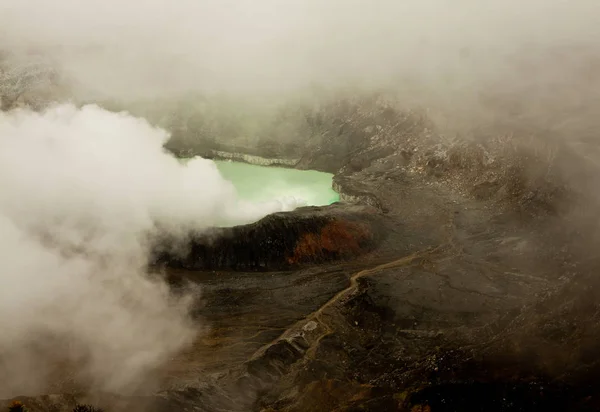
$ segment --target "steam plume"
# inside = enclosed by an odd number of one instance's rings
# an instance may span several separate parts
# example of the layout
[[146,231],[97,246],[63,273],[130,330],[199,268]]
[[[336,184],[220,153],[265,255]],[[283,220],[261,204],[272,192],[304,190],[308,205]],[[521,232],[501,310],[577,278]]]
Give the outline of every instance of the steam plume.
[[213,162],[197,158],[183,165],[161,148],[169,134],[125,113],[115,114],[91,105],[78,109],[70,105],[58,105],[38,114],[24,109],[0,114],[0,316],[0,386],[7,392],[45,390],[44,366],[49,372],[60,359],[78,362],[94,385],[102,389],[119,390],[129,387],[189,341],[194,336],[185,311],[190,300],[171,297],[166,285],[145,276],[149,248],[148,237],[157,227],[175,236],[189,229],[199,230],[215,224],[246,223],[283,208],[281,203],[248,204],[238,201],[232,184],[221,177]]

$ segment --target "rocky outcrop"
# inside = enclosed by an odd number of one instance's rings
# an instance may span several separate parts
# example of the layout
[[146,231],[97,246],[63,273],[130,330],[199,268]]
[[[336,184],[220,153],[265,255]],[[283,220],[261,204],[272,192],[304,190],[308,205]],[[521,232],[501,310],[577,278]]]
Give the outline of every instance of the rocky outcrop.
[[[318,207],[301,208],[292,213],[278,213],[270,215],[255,223],[231,228],[215,229],[207,233],[192,236],[184,251],[180,255],[164,252],[158,254],[155,262],[179,269],[198,270],[285,270],[308,264],[315,264],[345,260],[357,257],[374,249],[382,237],[384,232],[381,219],[376,210],[360,207],[334,205],[328,208]],[[164,246],[169,240],[162,240]],[[160,250],[162,245],[157,245],[156,249]]]

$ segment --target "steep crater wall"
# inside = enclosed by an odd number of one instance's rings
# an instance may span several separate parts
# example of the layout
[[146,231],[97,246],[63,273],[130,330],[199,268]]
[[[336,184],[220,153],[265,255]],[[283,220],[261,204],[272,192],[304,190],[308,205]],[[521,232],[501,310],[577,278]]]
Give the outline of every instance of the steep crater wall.
[[328,207],[305,207],[292,212],[284,212],[272,214],[253,224],[217,229],[201,234],[191,234],[188,243],[180,248],[173,249],[172,239],[161,239],[155,246],[155,264],[190,270],[232,270],[251,271],[288,270],[304,265],[323,263],[355,258],[374,249],[383,236],[383,223],[377,209],[365,207],[336,204]]
[[472,129],[458,130],[442,128],[433,113],[423,110],[408,110],[395,99],[372,93],[342,97],[316,96],[312,105],[301,102],[278,106],[259,129],[246,127],[244,121],[216,122],[196,128],[190,118],[176,120],[168,129],[173,131],[173,138],[167,145],[168,149],[180,155],[198,155],[216,158],[229,158],[250,163],[316,170],[335,174],[334,187],[344,201],[365,203],[384,210],[388,209],[377,186],[367,182],[397,179],[402,174],[428,182],[441,183],[460,193],[478,200],[494,200],[499,207],[507,206],[531,213],[568,213],[575,200],[580,204],[592,202],[600,204],[591,191],[590,183],[599,172],[597,164],[590,156],[600,152],[594,141],[569,134],[543,133],[533,134],[527,119],[520,121],[505,113],[498,114],[504,122],[472,118]]

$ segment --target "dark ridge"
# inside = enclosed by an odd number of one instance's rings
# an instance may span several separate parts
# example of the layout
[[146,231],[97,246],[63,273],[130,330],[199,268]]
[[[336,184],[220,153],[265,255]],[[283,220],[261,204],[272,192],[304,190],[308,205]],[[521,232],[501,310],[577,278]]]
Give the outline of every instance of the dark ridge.
[[373,250],[380,240],[383,232],[380,218],[374,209],[338,204],[328,207],[309,207],[290,212],[275,213],[264,218],[256,223],[228,228],[216,229],[206,234],[193,236],[182,253],[169,252],[171,246],[168,240],[164,240],[155,248],[156,254],[155,264],[181,269],[196,270],[219,270],[252,271],[283,270],[295,268],[299,266],[351,259]]

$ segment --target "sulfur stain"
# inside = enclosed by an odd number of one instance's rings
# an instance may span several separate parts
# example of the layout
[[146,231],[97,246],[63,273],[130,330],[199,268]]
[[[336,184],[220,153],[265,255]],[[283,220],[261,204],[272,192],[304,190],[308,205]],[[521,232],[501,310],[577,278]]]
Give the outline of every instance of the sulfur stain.
[[297,242],[292,254],[288,259],[289,264],[295,264],[319,260],[326,258],[344,258],[358,255],[363,252],[364,245],[371,241],[374,236],[368,226],[360,223],[350,222],[337,219],[326,224],[316,233],[306,233],[301,236]]

